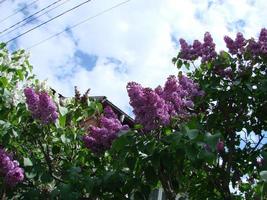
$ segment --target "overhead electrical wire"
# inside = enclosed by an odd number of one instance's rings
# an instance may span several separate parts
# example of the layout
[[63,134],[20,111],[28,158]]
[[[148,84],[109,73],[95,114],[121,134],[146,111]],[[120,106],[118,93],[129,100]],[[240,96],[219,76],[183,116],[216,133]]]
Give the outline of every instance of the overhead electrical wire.
[[6,17],[0,20],[0,24],[1,23],[5,21],[11,17],[26,9],[27,8],[28,8],[32,5],[36,3],[36,2],[40,0],[35,0],[30,3],[26,5],[20,9],[15,10],[11,15],[9,15]]
[[[75,28],[82,24],[83,24],[93,19],[110,11],[127,3],[131,1],[132,0],[126,0],[111,7],[101,11],[101,12],[98,13],[79,22],[69,27],[68,26],[68,30],[74,29]],[[64,29],[64,30],[57,33],[43,40],[42,40],[27,48],[25,49],[27,50],[31,49],[45,42],[66,32],[66,29]]]
[[8,43],[19,38],[28,33],[48,23],[64,15],[65,14],[74,10],[91,1],[92,0],[87,0],[83,2],[63,12],[57,15],[42,23],[26,31],[11,39],[5,42],[6,43]]
[[5,29],[1,31],[0,30],[0,34],[1,34],[18,25],[34,16],[39,13],[45,10],[61,1],[63,0],[58,0],[54,2],[43,8],[27,17],[16,23]]
[[60,4],[56,5],[58,6],[53,7],[45,12],[35,17],[28,20],[24,23],[17,27],[15,27],[9,31],[4,33],[5,34],[0,35],[0,37],[4,37],[4,36],[9,34],[28,24],[34,20],[35,20],[48,13],[64,4],[68,2],[69,1],[71,0],[66,0]]

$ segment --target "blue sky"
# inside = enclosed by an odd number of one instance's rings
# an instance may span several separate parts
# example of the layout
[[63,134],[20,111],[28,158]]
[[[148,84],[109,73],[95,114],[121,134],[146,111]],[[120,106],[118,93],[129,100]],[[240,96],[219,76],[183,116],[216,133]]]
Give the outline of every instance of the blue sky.
[[[191,41],[198,39],[202,40],[204,33],[210,31],[217,45],[217,50],[224,49],[223,35],[233,36],[237,31],[241,31],[248,37],[255,37],[262,27],[267,27],[267,5],[265,0],[174,0],[133,0],[111,11],[93,19],[72,30],[68,27],[82,20],[98,13],[121,2],[121,0],[92,0],[91,2],[72,12],[63,16],[40,28],[18,39],[9,45],[12,49],[21,48],[27,48],[55,33],[65,30],[63,34],[29,50],[31,63],[34,67],[34,71],[41,80],[48,79],[48,84],[64,95],[73,96],[73,89],[76,84],[82,92],[91,87],[91,95],[104,95],[126,112],[131,112],[125,87],[128,81],[135,81],[147,86],[154,87],[163,83],[168,75],[178,73],[170,59],[177,54],[179,46],[178,41],[181,37]],[[59,3],[67,2],[37,19],[32,20],[25,26],[7,35],[0,36],[0,40],[5,41],[44,21],[81,2],[76,0],[63,0]],[[0,31],[21,20],[26,16],[45,7],[55,0],[39,0],[32,6],[0,23]],[[24,7],[31,0],[6,0],[0,7],[0,20],[9,15],[16,9]]]

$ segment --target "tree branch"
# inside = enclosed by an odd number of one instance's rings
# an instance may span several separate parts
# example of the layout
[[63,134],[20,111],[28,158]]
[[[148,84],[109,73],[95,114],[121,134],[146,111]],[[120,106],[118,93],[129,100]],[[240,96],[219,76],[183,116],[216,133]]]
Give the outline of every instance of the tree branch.
[[49,150],[47,146],[47,150],[46,152],[40,140],[37,140],[37,144],[38,143],[43,154],[47,165],[48,167],[49,174],[56,180],[60,182],[65,183],[63,180],[55,175],[54,174],[53,170],[52,161],[49,154]]
[[164,172],[165,172],[165,170],[162,164],[160,162],[159,176],[162,186],[166,194],[166,198],[169,200],[175,200],[176,196],[176,192],[173,189],[172,185],[170,181]]

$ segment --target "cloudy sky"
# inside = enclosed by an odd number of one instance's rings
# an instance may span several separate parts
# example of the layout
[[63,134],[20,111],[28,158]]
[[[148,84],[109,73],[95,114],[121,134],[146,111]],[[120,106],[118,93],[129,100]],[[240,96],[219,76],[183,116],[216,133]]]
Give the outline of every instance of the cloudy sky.
[[[79,8],[62,16],[39,28],[17,39],[9,44],[9,49],[25,48],[30,52],[30,60],[34,67],[34,71],[41,80],[48,79],[48,84],[65,96],[73,96],[73,86],[77,85],[82,92],[91,87],[91,95],[104,95],[122,109],[129,113],[128,99],[125,87],[128,81],[133,80],[147,86],[154,87],[163,83],[168,75],[178,73],[171,61],[172,57],[177,54],[179,47],[178,41],[181,37],[187,40],[202,39],[205,32],[209,30],[217,44],[217,49],[225,48],[223,41],[223,35],[234,36],[237,31],[243,32],[248,37],[255,37],[262,27],[267,27],[267,5],[265,0],[131,0],[116,8],[98,16],[73,29],[68,28],[76,24],[124,1],[122,0],[92,0]],[[40,0],[13,16],[5,19],[17,10],[23,8],[34,0],[5,0],[0,6],[0,32],[52,3],[57,0]],[[48,8],[52,10],[45,14],[41,11],[42,16],[36,19],[29,19],[23,27],[14,30],[10,29],[0,35],[0,41],[7,41],[35,26],[86,0],[62,0]],[[32,48],[28,48],[62,30],[64,33]]]

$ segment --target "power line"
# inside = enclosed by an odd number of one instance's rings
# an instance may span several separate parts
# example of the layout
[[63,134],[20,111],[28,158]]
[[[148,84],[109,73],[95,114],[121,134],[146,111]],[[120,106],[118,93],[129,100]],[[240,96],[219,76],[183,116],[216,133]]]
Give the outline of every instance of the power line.
[[29,19],[35,15],[41,12],[54,5],[63,0],[58,0],[54,2],[45,7],[31,15],[16,23],[5,29],[0,32],[0,34],[1,34],[14,27]]
[[32,5],[38,1],[40,0],[35,0],[30,3],[31,4],[26,5],[20,9],[15,10],[14,13],[13,13],[10,15],[0,20],[0,24],[1,23],[5,21],[11,17],[24,10]]
[[26,31],[11,39],[5,42],[6,43],[8,43],[18,38],[19,38],[24,35],[44,25],[50,22],[63,15],[71,11],[76,9],[85,4],[91,1],[92,0],[87,0],[83,2],[63,12],[58,15],[57,15],[46,21]]
[[35,20],[48,13],[64,4],[68,2],[69,1],[71,0],[66,0],[60,4],[56,5],[58,6],[53,7],[45,12],[37,16],[26,21],[26,22],[19,26],[14,28],[7,32],[1,35],[0,36],[0,37],[4,37],[4,36],[9,34],[20,28],[33,21],[34,20]]
[[82,24],[86,23],[86,22],[91,20],[110,11],[127,3],[131,1],[132,0],[128,0],[124,1],[115,5],[100,12],[95,15],[94,15],[83,20],[71,26],[66,29],[64,29],[64,30],[57,33],[43,40],[42,40],[27,48],[25,49],[27,50],[31,49],[49,40],[62,34],[67,30],[73,29]]

